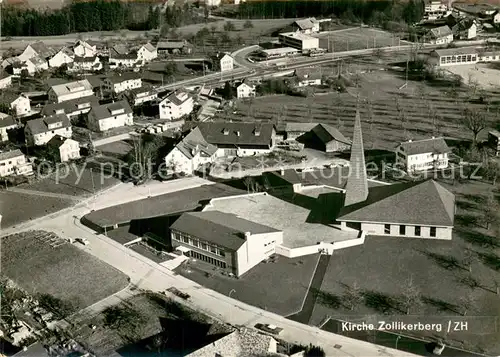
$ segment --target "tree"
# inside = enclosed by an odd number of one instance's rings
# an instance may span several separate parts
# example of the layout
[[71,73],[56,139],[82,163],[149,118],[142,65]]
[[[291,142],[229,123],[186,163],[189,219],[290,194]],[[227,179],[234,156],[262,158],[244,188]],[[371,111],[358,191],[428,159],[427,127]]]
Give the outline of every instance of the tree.
[[324,350],[319,346],[315,346],[311,344],[305,349],[303,357],[325,357],[326,355]]
[[405,282],[402,295],[403,297],[403,303],[406,313],[406,314],[410,314],[411,308],[415,306],[420,305],[421,303],[420,291],[418,289],[414,284],[412,277],[410,276]]
[[355,73],[351,78],[352,82],[356,88],[359,88],[360,85],[362,80],[361,75],[359,73]]
[[223,27],[224,31],[228,32],[235,31],[236,29],[236,28],[233,22],[229,21],[225,22],[225,23]]
[[242,45],[243,43],[243,39],[241,35],[239,34],[235,37],[235,41],[238,45]]
[[467,244],[467,246],[464,252],[464,266],[468,268],[469,273],[472,273],[472,266],[477,259],[478,258],[476,252],[473,250],[471,245],[469,244]]
[[348,286],[344,295],[344,300],[348,305],[348,306],[352,312],[358,304],[359,305],[362,302],[363,298],[361,289],[357,282],[353,282],[352,286]]
[[210,32],[213,38],[214,36],[215,38],[215,34],[217,33],[217,27],[215,25],[211,25],[210,28]]
[[476,308],[477,300],[474,295],[472,291],[469,291],[466,295],[460,298],[459,301],[461,305],[463,310],[462,314],[463,316],[467,315],[468,312],[475,309]]
[[61,319],[66,317],[75,311],[75,307],[72,303],[53,296],[49,294],[39,294],[37,297],[39,304],[47,310],[53,313],[57,319]]
[[483,220],[486,225],[485,229],[489,230],[491,224],[498,224],[500,221],[500,205],[497,199],[492,192],[490,192],[483,206],[482,204],[483,210]]
[[252,29],[254,26],[251,20],[247,20],[243,25],[243,28],[246,29]]
[[479,133],[487,127],[486,115],[482,112],[472,107],[468,107],[463,110],[461,119],[462,125],[472,133],[473,145],[476,146],[477,144],[477,138]]
[[229,81],[226,81],[222,93],[223,98],[227,100],[231,100],[236,97],[236,92],[235,88],[231,85]]
[[222,33],[220,37],[220,40],[223,45],[229,47],[232,45],[232,38],[226,33]]
[[250,193],[251,188],[253,191],[254,179],[250,176],[246,176],[243,181],[247,190],[247,193]]
[[138,337],[140,327],[145,323],[146,319],[144,315],[138,311],[130,307],[123,305],[113,306],[107,308],[103,311],[104,319],[104,324],[109,327],[119,331],[121,333],[130,338],[134,338]]
[[489,181],[491,181],[492,185],[495,186],[499,177],[500,177],[500,164],[497,160],[493,159],[488,159],[486,163],[483,167],[486,177]]

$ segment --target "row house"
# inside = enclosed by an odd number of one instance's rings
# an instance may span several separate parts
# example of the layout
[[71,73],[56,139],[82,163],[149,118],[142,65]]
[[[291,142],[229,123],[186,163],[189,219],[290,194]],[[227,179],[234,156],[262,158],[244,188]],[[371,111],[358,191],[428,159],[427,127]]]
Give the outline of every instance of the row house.
[[42,118],[30,120],[26,123],[25,130],[26,143],[30,146],[37,146],[44,145],[56,135],[58,135],[67,138],[71,138],[72,134],[72,129],[70,121],[66,114],[56,114]]
[[4,114],[5,113],[0,113],[0,142],[4,142],[9,140],[8,132],[11,130],[15,129],[18,127],[17,123],[14,118],[10,115]]
[[88,116],[88,128],[94,131],[101,132],[109,130],[114,128],[133,125],[133,113],[130,106],[126,100],[116,102],[93,107]]
[[113,92],[117,94],[129,90],[137,89],[142,87],[142,80],[140,74],[133,72],[127,72],[121,74],[104,79],[104,84],[106,89]]
[[92,86],[87,79],[52,86],[48,92],[48,96],[50,101],[60,103],[69,100],[90,96],[94,95]]
[[194,105],[193,98],[184,92],[173,92],[159,102],[159,111],[160,119],[173,120],[178,119],[184,116],[189,114],[193,111]]
[[65,162],[76,159],[80,158],[80,146],[79,142],[75,141],[75,140],[58,135],[56,135],[47,142],[47,147],[52,148],[53,152],[57,153],[57,157],[53,158],[60,162]]
[[80,115],[86,114],[90,111],[92,107],[99,105],[99,101],[97,97],[93,96],[87,96],[89,97],[84,97],[70,100],[58,103],[50,103],[43,107],[41,112],[42,116],[50,116],[56,114],[66,114],[70,120],[71,119],[77,117]]
[[31,109],[30,100],[25,94],[21,94],[20,96],[10,103],[10,107],[17,117],[21,117],[26,116],[31,114]]
[[27,161],[25,155],[18,149],[10,151],[4,152],[0,152],[0,177],[4,177],[12,175],[23,175],[28,176],[33,174],[33,169],[32,164]]
[[76,56],[72,64],[68,68],[69,71],[74,72],[92,72],[99,71],[103,69],[103,65],[98,56],[92,57],[80,57]]
[[396,164],[405,169],[409,173],[434,169],[443,169],[448,167],[449,161],[448,155],[451,151],[443,137],[436,138],[432,137],[431,139],[427,139],[415,141],[410,140],[399,144],[396,150]]

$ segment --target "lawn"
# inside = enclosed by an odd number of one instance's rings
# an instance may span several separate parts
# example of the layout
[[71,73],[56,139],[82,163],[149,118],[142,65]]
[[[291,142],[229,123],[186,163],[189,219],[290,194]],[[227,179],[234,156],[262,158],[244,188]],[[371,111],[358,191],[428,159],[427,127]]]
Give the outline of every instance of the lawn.
[[[405,82],[404,78],[395,73],[387,71],[378,71],[361,74],[360,95],[361,100],[360,109],[363,128],[365,148],[393,149],[398,142],[410,139],[416,140],[439,135],[470,139],[471,135],[459,121],[465,106],[483,111],[488,119],[488,126],[495,127],[497,106],[492,106],[488,114],[485,105],[474,103],[466,103],[465,94],[460,92],[461,96],[455,99],[447,93],[448,88],[432,86],[425,83],[409,82],[407,88],[398,90]],[[319,122],[335,126],[346,136],[351,137],[356,108],[356,88],[350,88],[351,93],[332,93],[305,98],[293,96],[279,95],[257,97],[253,101],[237,102],[237,113],[220,113],[214,120],[293,122]],[[491,96],[499,95],[492,92]],[[423,95],[419,93],[422,87]]]
[[[238,279],[223,276],[215,272],[212,265],[196,261],[179,267],[175,271],[189,279],[227,296],[232,290],[231,297],[254,306],[285,316],[291,315],[300,311],[318,262],[319,254],[315,254],[291,259],[277,255],[268,262],[263,262],[252,268],[249,272]],[[209,278],[206,273],[210,274]]]
[[74,202],[73,200],[25,194],[16,192],[0,191],[0,213],[2,216],[1,228],[6,228],[18,225],[18,224],[38,218],[72,206]]
[[[499,298],[496,294],[495,281],[500,281],[500,245],[492,233],[474,224],[471,215],[477,217],[480,206],[486,192],[491,189],[491,185],[474,182],[451,187],[457,194],[457,208],[456,225],[453,240],[449,241],[379,237],[368,237],[363,245],[337,251],[333,254],[319,293],[318,299],[310,324],[317,324],[328,315],[341,319],[354,319],[362,317],[373,316],[390,320],[392,316],[399,321],[427,322],[431,323],[440,322],[444,324],[451,319],[459,320],[464,309],[463,297],[471,294],[476,301],[467,313],[469,325],[468,331],[452,332],[447,336],[433,332],[426,336],[441,335],[450,345],[497,355],[500,351],[500,332],[495,326],[495,321],[500,315]],[[412,316],[404,316],[406,312],[401,304],[405,283],[410,277],[420,293],[422,304],[413,306],[410,312]],[[345,304],[343,297],[348,286],[352,286],[355,281],[363,291],[364,300],[351,311]],[[467,251],[472,251],[474,259],[469,273],[469,265],[467,261]]]
[[88,197],[96,193],[119,183],[120,181],[114,177],[110,178],[102,174],[96,170],[93,170],[74,164],[68,167],[64,165],[57,169],[49,176],[34,183],[21,185],[20,188],[51,193],[58,193],[78,197]]
[[[75,311],[91,305],[113,294],[127,286],[128,282],[127,276],[103,262],[60,238],[55,240],[63,244],[53,247],[43,236],[49,235],[42,231],[30,231],[3,237],[1,242],[2,273],[31,294],[49,294],[66,302],[71,303]],[[57,237],[53,233],[50,237]]]
[[124,156],[129,153],[132,149],[132,146],[128,143],[124,141],[117,141],[115,142],[103,145],[97,147],[97,150],[105,154],[110,154],[120,156]]

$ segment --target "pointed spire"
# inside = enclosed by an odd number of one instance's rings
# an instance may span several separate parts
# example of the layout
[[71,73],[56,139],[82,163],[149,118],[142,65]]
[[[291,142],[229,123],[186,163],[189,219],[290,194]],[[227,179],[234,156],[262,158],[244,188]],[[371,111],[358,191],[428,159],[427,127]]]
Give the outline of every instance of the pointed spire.
[[356,113],[354,126],[353,137],[351,146],[350,167],[349,177],[348,178],[345,189],[345,201],[344,205],[346,206],[365,201],[368,196],[368,189],[367,176],[364,153],[361,123],[359,108],[359,95],[358,93]]

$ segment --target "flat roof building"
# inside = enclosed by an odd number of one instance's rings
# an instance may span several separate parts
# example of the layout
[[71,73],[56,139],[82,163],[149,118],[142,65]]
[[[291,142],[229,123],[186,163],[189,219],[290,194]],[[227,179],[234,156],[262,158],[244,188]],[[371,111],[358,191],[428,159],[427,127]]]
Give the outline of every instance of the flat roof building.
[[303,52],[307,52],[319,48],[319,39],[299,32],[291,32],[287,33],[279,33],[279,42],[285,46],[295,48]]

